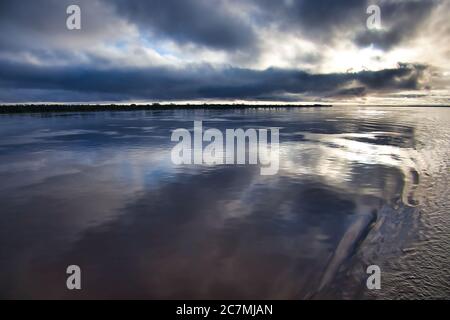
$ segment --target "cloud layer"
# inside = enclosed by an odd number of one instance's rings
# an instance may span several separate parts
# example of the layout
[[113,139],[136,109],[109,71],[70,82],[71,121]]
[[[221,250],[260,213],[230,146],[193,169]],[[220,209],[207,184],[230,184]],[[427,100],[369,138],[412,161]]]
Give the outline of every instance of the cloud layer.
[[[448,55],[450,51],[447,40],[450,24],[447,19],[449,6],[444,0],[382,0],[378,1],[288,0],[275,2],[267,0],[149,0],[90,0],[71,1],[67,0],[20,1],[2,0],[0,7],[0,102],[83,101],[99,102],[103,101],[208,100],[275,100],[286,101],[349,100],[409,91],[429,92],[435,88],[448,93]],[[82,8],[82,29],[74,31],[66,30],[66,6],[76,3]],[[379,4],[382,14],[382,29],[370,31],[366,26],[368,4]],[[435,46],[433,54],[424,49],[424,45]],[[448,95],[444,94],[442,102],[448,102]],[[436,32],[429,36],[430,28]]]

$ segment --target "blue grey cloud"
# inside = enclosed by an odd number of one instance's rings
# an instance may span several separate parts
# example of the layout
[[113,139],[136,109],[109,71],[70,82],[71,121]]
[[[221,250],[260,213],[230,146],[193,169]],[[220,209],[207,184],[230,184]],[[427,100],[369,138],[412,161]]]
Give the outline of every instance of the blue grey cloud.
[[400,64],[397,68],[378,71],[366,71],[350,73],[312,74],[303,71],[271,68],[266,70],[255,70],[229,67],[221,70],[207,65],[193,66],[181,69],[163,67],[143,68],[114,68],[110,69],[81,66],[47,67],[13,63],[0,61],[0,86],[5,89],[0,95],[0,99],[8,100],[8,90],[21,89],[24,94],[10,100],[18,101],[39,100],[39,94],[55,92],[51,100],[56,101],[67,101],[96,99],[105,100],[126,100],[137,99],[160,100],[213,99],[238,99],[261,100],[274,99],[285,94],[309,94],[319,96],[339,96],[351,93],[360,95],[376,91],[388,91],[404,89],[419,89],[421,78],[428,68],[423,65]]
[[144,1],[136,0],[113,0],[111,3],[116,7],[117,13],[122,15],[139,26],[141,30],[148,31],[158,34],[161,37],[167,37],[179,43],[194,43],[200,45],[219,49],[236,50],[254,45],[258,36],[250,23],[226,10],[225,1],[212,0],[148,0]]
[[[299,51],[295,56],[302,57],[299,62],[284,68],[253,69],[238,61],[257,61],[268,48],[263,43],[273,30],[295,37],[304,37],[318,46],[340,42],[344,37],[357,46],[364,47],[373,44],[387,52],[414,37],[442,0],[382,0],[378,1],[342,0],[291,0],[281,1],[259,0],[86,0],[59,0],[23,1],[1,0],[0,8],[0,102],[31,101],[98,101],[144,99],[160,100],[201,99],[273,99],[284,100],[296,95],[306,95],[318,97],[337,97],[362,96],[377,92],[390,92],[404,90],[418,90],[423,87],[429,70],[427,60],[417,64],[405,64],[376,71],[363,71],[355,73],[307,72],[297,65],[302,63],[313,65],[324,62],[320,52]],[[173,55],[181,60],[172,65],[153,61],[138,64],[139,49],[147,59],[154,59],[142,49],[152,50],[165,59],[165,48],[158,48],[159,41],[172,42],[178,51]],[[65,30],[66,6],[74,3],[82,6],[83,28],[79,33]],[[370,31],[365,28],[366,8],[369,3],[378,3],[382,10],[383,31]],[[202,60],[204,48],[217,55],[223,54],[224,60],[217,64]],[[189,47],[191,60],[183,61],[183,49]],[[135,47],[125,50],[121,46],[132,39]],[[274,48],[269,48],[276,53],[277,38],[273,38]],[[239,54],[242,60],[229,58]]]

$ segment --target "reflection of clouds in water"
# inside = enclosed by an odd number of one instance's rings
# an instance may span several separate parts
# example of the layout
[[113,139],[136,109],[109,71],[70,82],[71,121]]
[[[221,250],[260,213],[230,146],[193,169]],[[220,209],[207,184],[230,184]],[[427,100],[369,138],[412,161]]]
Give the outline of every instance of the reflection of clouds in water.
[[[24,295],[25,289],[31,297],[62,297],[68,293],[58,287],[65,280],[54,276],[74,261],[81,265],[86,275],[86,297],[188,297],[277,298],[310,297],[321,283],[332,281],[338,266],[354,251],[353,246],[374,212],[392,204],[400,204],[410,181],[417,182],[410,170],[416,170],[416,130],[414,126],[389,124],[383,117],[391,116],[389,112],[375,113],[366,121],[338,109],[325,112],[291,111],[269,114],[261,113],[215,112],[204,127],[228,128],[257,127],[283,127],[280,139],[280,171],[277,176],[262,177],[258,166],[173,166],[170,160],[170,130],[179,127],[192,128],[192,120],[207,117],[208,113],[171,113],[160,121],[156,119],[165,113],[151,113],[143,117],[92,117],[73,124],[69,120],[54,132],[71,132],[76,134],[48,135],[24,145],[25,150],[9,146],[0,156],[0,175],[3,185],[0,243],[2,266],[0,281],[8,294]],[[120,135],[109,135],[112,127]],[[35,278],[35,270],[43,275]],[[234,121],[221,121],[222,117]],[[17,253],[10,248],[20,248]]]
[[[284,188],[277,194],[269,187],[264,187],[258,192],[253,192],[254,196],[264,195],[247,204],[252,208],[248,216],[232,217],[227,210],[240,211],[240,207],[229,208],[218,205],[222,199],[231,199],[249,187],[248,181],[256,174],[247,170],[232,170],[214,171],[202,177],[189,176],[182,180],[161,185],[158,189],[147,191],[122,209],[123,214],[103,227],[86,232],[62,259],[73,259],[80,262],[86,274],[95,274],[95,283],[90,283],[89,295],[113,296],[133,285],[137,289],[133,294],[168,297],[178,297],[186,294],[191,297],[218,296],[238,297],[263,296],[286,297],[307,294],[320,279],[316,269],[322,269],[335,243],[346,229],[346,220],[354,209],[352,202],[341,198],[332,191],[327,191],[318,185],[314,188],[299,185],[294,189],[295,181],[283,181]],[[106,293],[102,290],[114,275],[110,272],[119,272],[130,284],[122,284]],[[277,209],[291,199],[292,206],[288,209],[294,214],[288,221],[277,214]],[[99,265],[115,265],[113,270],[96,271]],[[286,285],[292,279],[298,277],[299,273],[311,277],[300,277],[296,282]],[[327,206],[320,205],[317,198],[325,198]],[[240,283],[253,284],[243,288]],[[226,215],[226,220],[219,221]]]
[[[51,150],[29,153],[28,157],[23,159],[11,154],[2,157],[2,163],[0,172],[3,205],[1,218],[4,231],[0,237],[0,260],[3,266],[3,275],[10,278],[7,282],[19,284],[24,280],[14,276],[22,277],[21,273],[27,273],[29,267],[36,267],[36,262],[50,255],[58,256],[83,236],[84,232],[106,225],[123,214],[122,207],[129,201],[133,202],[140,192],[164,182],[157,180],[170,179],[170,167],[168,150],[155,148],[151,152],[147,149],[111,149],[77,151]],[[15,255],[14,248],[26,248],[26,254],[7,262],[8,257]],[[26,238],[20,231],[22,221],[26,221]],[[0,277],[0,284],[7,280]],[[8,243],[15,243],[10,247]]]
[[[387,132],[376,132],[361,134],[322,134],[302,132],[302,141],[283,144],[280,152],[284,156],[281,162],[281,174],[312,177],[316,177],[325,183],[344,190],[349,193],[356,191],[362,194],[369,194],[390,200],[386,197],[400,192],[405,203],[407,203],[408,188],[411,188],[411,184],[415,184],[416,160],[420,155],[414,150],[393,145],[377,144],[377,137],[391,135]],[[365,139],[365,142],[352,140],[354,139]],[[399,133],[392,133],[392,136],[399,137]]]
[[120,210],[126,201],[131,201],[140,192],[152,186],[156,186],[164,179],[170,179],[171,167],[166,150],[155,148],[151,151],[144,149],[129,149],[123,148],[122,150],[108,149],[78,151],[59,151],[51,150],[30,153],[26,159],[15,158],[11,155],[2,158],[3,163],[0,167],[0,176],[2,180],[1,188],[5,194],[9,190],[13,190],[5,203],[11,205],[5,207],[2,213],[6,216],[15,212],[20,212],[18,218],[27,217],[31,215],[43,218],[35,223],[39,223],[39,228],[51,227],[58,221],[58,232],[63,239],[71,240],[75,238],[86,229],[95,227],[108,222],[116,216],[120,214]]

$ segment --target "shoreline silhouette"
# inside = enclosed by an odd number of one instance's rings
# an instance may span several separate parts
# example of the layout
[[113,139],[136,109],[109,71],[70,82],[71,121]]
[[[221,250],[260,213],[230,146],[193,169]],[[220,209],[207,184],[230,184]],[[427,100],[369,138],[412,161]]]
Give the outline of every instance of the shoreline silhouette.
[[326,104],[313,104],[309,105],[287,104],[203,104],[164,104],[155,103],[151,104],[68,104],[26,104],[4,105],[0,105],[0,114],[17,113],[30,113],[63,112],[79,112],[120,111],[141,111],[164,110],[178,110],[187,109],[185,110],[204,109],[226,110],[233,109],[248,109],[271,108],[313,108],[332,107],[332,105]]

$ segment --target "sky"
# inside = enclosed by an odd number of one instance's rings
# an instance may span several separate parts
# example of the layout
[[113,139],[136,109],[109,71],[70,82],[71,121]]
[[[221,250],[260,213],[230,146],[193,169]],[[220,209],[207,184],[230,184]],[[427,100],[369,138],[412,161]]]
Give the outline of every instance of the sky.
[[[198,102],[262,102],[388,104],[450,104],[450,0],[146,0],[0,0],[0,103],[35,103],[46,102],[83,103],[103,103]],[[67,7],[74,4],[80,7],[81,29],[69,30],[66,24],[68,18]],[[367,23],[373,12],[367,13],[367,8],[372,5],[380,7],[380,24],[375,28]]]

